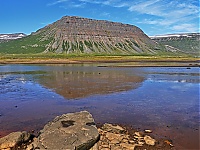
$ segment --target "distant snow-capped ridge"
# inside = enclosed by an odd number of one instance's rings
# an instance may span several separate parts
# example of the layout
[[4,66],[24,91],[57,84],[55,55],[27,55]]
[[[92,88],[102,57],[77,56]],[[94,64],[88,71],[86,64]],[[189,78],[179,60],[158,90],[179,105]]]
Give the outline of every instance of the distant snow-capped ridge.
[[162,35],[148,36],[152,39],[163,38],[171,38],[176,37],[174,38],[178,37],[176,38],[182,37],[186,37],[191,38],[195,36],[200,36],[200,33],[182,33],[180,34],[170,34]]
[[12,34],[0,34],[0,40],[12,40],[21,38],[27,36],[26,34],[22,33],[16,33]]

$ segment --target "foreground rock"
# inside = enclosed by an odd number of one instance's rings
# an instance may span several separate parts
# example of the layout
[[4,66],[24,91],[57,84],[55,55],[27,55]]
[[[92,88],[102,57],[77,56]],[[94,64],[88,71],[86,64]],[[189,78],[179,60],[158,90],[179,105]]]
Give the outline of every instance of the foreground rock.
[[44,127],[40,132],[38,136],[33,138],[33,135],[26,132],[16,132],[12,133],[7,136],[0,139],[0,150],[10,150],[21,149],[32,150],[45,149],[52,150],[56,149],[73,150],[120,150],[155,149],[173,149],[171,142],[167,140],[159,141],[155,139],[151,136],[152,131],[150,130],[142,132],[134,132],[130,134],[130,132],[124,128],[118,125],[114,125],[106,123],[101,127],[97,129],[94,120],[89,112],[85,111],[81,111],[81,112],[65,114],[57,117],[46,125]]
[[82,112],[66,114],[56,117],[53,121],[48,123],[41,132],[41,133],[38,138],[35,139],[33,143],[31,143],[28,147],[28,149],[56,149],[83,150],[90,149],[99,139],[99,134],[91,114],[90,113],[86,111],[82,111]]
[[2,138],[0,138],[0,150],[7,149],[12,149],[10,148],[16,149],[19,147],[17,146],[23,145],[21,144],[28,142],[31,137],[32,136],[28,133],[24,131],[22,132],[14,132]]

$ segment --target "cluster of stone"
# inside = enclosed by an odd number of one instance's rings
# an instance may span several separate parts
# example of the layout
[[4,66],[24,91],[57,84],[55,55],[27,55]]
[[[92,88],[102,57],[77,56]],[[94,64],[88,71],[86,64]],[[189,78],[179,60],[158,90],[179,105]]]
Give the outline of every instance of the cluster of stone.
[[141,135],[140,132],[135,132],[134,136],[130,136],[125,129],[118,125],[107,124],[107,123],[100,128],[98,130],[100,134],[100,140],[98,143],[98,149],[101,150],[133,150],[137,147],[143,148],[141,147],[146,146],[153,146],[156,144],[156,140],[151,137],[148,135]]
[[[55,119],[44,126],[43,131],[42,129],[37,137],[35,137],[29,133],[24,131],[22,132],[14,132],[0,139],[0,150],[19,150],[23,149],[30,150],[40,150],[45,149],[52,150],[56,149],[75,150],[133,150],[138,148],[141,149],[158,149],[159,142],[154,139],[148,134],[152,132],[151,130],[145,130],[145,132],[134,132],[134,135],[129,135],[126,129],[118,125],[114,125],[106,123],[101,127],[97,129],[94,120],[89,112],[85,111],[81,111],[81,112],[65,114],[56,117]],[[168,140],[168,145],[172,144]],[[161,149],[166,147],[160,146]],[[170,147],[166,148],[170,149]]]

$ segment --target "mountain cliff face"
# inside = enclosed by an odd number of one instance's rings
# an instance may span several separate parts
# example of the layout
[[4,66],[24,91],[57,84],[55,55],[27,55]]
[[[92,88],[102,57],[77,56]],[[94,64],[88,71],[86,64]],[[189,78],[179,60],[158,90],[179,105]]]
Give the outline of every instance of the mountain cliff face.
[[53,39],[50,42],[45,48],[45,52],[52,52],[61,53],[63,52],[70,53],[125,53],[123,54],[130,53],[154,53],[154,49],[157,45],[146,36],[138,27],[126,24],[117,23],[106,21],[89,19],[77,17],[64,17],[54,23],[45,27],[45,28],[39,30],[35,33],[33,35],[41,34],[43,38],[40,40],[45,40],[51,38]]
[[24,38],[9,42],[6,44],[0,46],[0,52],[7,53],[39,53],[43,52],[46,53],[50,52],[61,53],[68,53],[66,54],[75,53],[81,54],[79,53],[110,54],[154,54],[161,50],[161,46],[155,42],[151,40],[148,36],[144,34],[142,30],[135,26],[126,24],[112,22],[100,20],[86,19],[87,18],[65,16],[59,20],[39,30]]
[[184,33],[182,34],[171,34],[165,35],[151,36],[150,38],[154,41],[164,45],[167,47],[170,47],[174,49],[178,49],[186,53],[195,54],[195,53],[199,54],[200,50],[200,33]]

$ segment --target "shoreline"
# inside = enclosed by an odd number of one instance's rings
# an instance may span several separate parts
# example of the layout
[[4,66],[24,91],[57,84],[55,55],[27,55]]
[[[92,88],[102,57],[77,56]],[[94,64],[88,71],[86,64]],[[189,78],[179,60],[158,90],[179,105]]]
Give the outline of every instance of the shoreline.
[[[52,121],[49,121],[36,135],[34,132],[22,131],[12,132],[4,137],[0,138],[0,149],[24,149],[28,150],[39,149],[62,149],[67,147],[70,149],[88,149],[92,150],[109,149],[113,150],[116,149],[122,149],[126,150],[133,149],[161,149],[174,149],[173,141],[166,137],[161,139],[156,137],[151,129],[139,130],[129,129],[123,126],[116,124],[105,123],[100,126],[97,126],[92,116],[89,112],[85,111],[70,113],[55,117]],[[55,142],[55,136],[57,136],[57,142]]]
[[[135,136],[139,136],[136,134],[139,133],[141,137],[145,135],[149,135],[154,139],[155,139],[157,144],[153,146],[143,145],[141,145],[135,149],[138,150],[142,148],[146,148],[150,150],[160,149],[171,150],[187,149],[180,144],[182,143],[177,143],[177,141],[170,137],[168,134],[164,134],[163,132],[159,132],[156,130],[149,128],[148,129],[144,128],[133,128],[132,126],[123,124],[109,123],[97,123],[96,126],[98,130],[100,135],[104,137],[106,135],[104,134],[110,131],[103,132],[105,131],[102,132],[102,128],[105,124],[109,124],[113,126],[119,126],[125,130],[126,132],[125,136],[126,135],[129,136],[131,138],[135,138]],[[32,137],[38,137],[42,128],[41,129],[33,130],[24,130],[21,132],[27,132],[28,133],[32,135],[34,136]],[[20,132],[22,131],[12,131],[5,135],[0,137],[0,139],[6,137],[13,133]],[[141,139],[136,137],[135,141]],[[193,145],[192,146],[190,142],[189,146],[194,148]],[[22,146],[27,146],[27,144],[23,144]],[[188,142],[188,140],[183,141],[186,142]],[[195,137],[198,139],[198,136]],[[46,123],[48,124],[50,121]],[[100,145],[104,145],[106,144],[102,144]],[[131,140],[133,139],[128,139]]]
[[107,65],[98,65],[98,67],[200,67],[200,59],[188,58],[152,58],[146,57],[148,58],[142,57],[137,57],[132,59],[128,57],[104,57],[73,57],[75,58],[71,58],[61,59],[62,58],[54,59],[56,58],[48,59],[39,59],[41,58],[27,59],[22,58],[16,59],[1,59],[0,61],[0,65],[15,64],[63,64],[99,64],[97,63],[104,64],[104,63]]
[[[29,62],[25,64],[47,64],[46,62],[50,61],[49,62],[48,64],[68,64],[91,64],[100,65],[96,67],[188,67],[183,69],[190,69],[190,67],[199,67],[198,63],[197,65],[195,64],[200,62],[198,60],[196,61],[182,60],[184,61],[176,60],[178,61],[172,60],[172,62],[171,62],[168,60],[164,61],[146,60],[131,60],[133,61],[127,60],[117,60],[113,61],[112,58],[110,61],[106,61],[106,62],[102,60],[103,61],[95,61],[97,60],[91,61],[93,60],[87,61],[75,61],[64,59],[60,59],[62,60],[55,61],[57,59],[55,59],[49,60],[45,61],[41,59],[42,60],[34,63]],[[164,63],[168,63],[168,66],[166,64],[161,66],[161,65],[159,66],[160,63]],[[135,63],[135,65],[125,65],[125,64],[134,63]],[[63,60],[69,63],[59,63]],[[140,66],[136,63],[142,63]],[[20,63],[20,62],[17,64],[23,64],[25,63]],[[105,64],[98,64],[99,62]],[[15,64],[17,63],[9,63],[11,64]],[[121,63],[125,63],[122,65],[119,63]],[[174,142],[176,146],[176,144],[178,143]],[[154,64],[152,65],[150,66],[150,64]],[[153,131],[155,131],[154,128]],[[185,65],[187,64],[188,66]],[[55,60],[53,61],[51,60]],[[145,62],[145,66],[144,64]],[[176,66],[175,65],[176,63]],[[180,65],[177,65],[178,64]],[[106,66],[103,66],[104,65]]]

